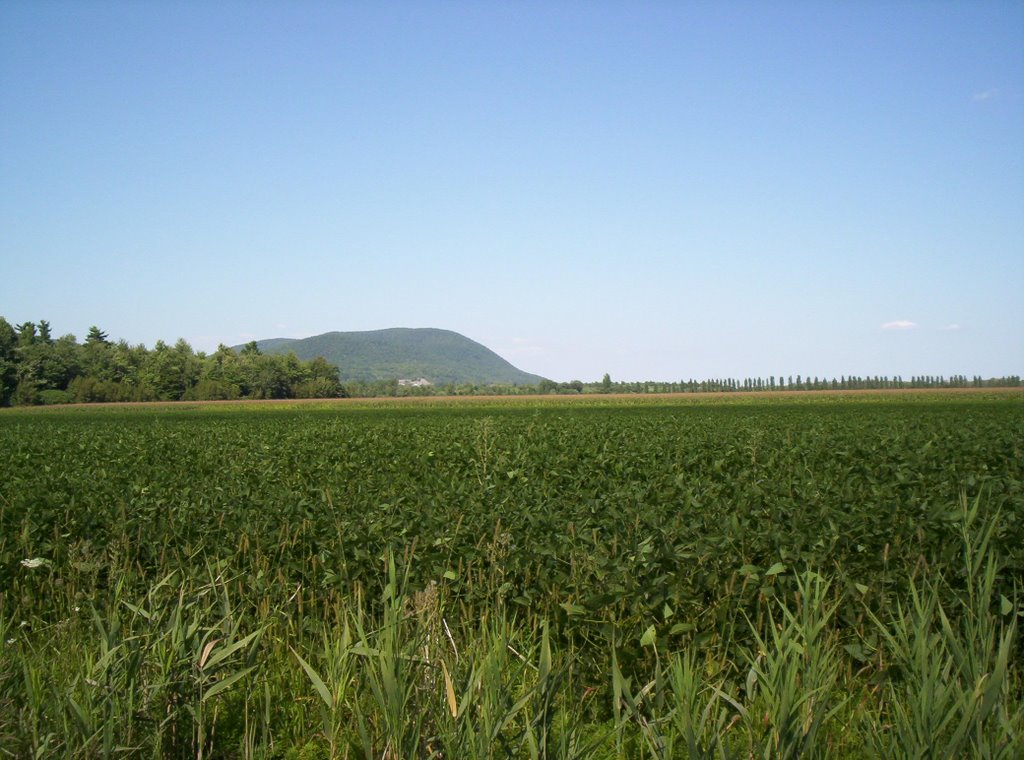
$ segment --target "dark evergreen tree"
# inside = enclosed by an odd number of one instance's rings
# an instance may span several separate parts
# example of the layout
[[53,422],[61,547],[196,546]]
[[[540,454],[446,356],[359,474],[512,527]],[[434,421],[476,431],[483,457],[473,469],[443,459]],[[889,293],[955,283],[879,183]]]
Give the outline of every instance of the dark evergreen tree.
[[108,334],[100,330],[97,326],[93,325],[89,329],[85,342],[86,345],[90,345],[100,343],[104,344],[108,343]]

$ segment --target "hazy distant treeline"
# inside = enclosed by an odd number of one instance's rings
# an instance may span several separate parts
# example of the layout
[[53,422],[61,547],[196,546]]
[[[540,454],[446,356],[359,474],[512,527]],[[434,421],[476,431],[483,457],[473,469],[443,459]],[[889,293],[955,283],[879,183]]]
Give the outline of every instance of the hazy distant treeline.
[[481,395],[510,395],[639,394],[827,390],[881,390],[927,388],[962,388],[1021,387],[1021,378],[1017,375],[996,378],[968,377],[964,375],[896,377],[878,376],[845,376],[838,378],[805,377],[799,375],[762,378],[724,378],[700,380],[660,381],[613,381],[608,377],[596,382],[543,380],[535,386],[487,385],[464,384],[415,387],[400,386],[395,380],[345,385],[351,396],[414,396]]
[[899,376],[843,376],[836,378],[798,376],[772,376],[765,378],[724,378],[705,380],[622,382],[613,382],[607,374],[600,383],[564,383],[555,385],[549,392],[606,393],[665,393],[710,392],[796,391],[817,390],[881,390],[927,388],[1016,387],[1021,386],[1021,378],[1016,375],[996,378],[969,377],[959,374],[947,376],[923,375],[906,378]]

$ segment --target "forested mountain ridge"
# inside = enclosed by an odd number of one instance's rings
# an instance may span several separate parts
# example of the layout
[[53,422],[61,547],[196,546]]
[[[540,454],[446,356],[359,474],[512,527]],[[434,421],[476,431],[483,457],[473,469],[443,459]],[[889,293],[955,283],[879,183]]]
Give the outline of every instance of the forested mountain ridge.
[[435,385],[452,385],[465,384],[488,385],[538,386],[544,378],[520,370],[487,347],[453,331],[431,328],[392,328],[380,330],[351,332],[330,332],[302,339],[272,339],[255,342],[258,348],[266,354],[293,353],[300,359],[309,360],[319,356],[339,368],[339,376],[342,383],[424,378]]

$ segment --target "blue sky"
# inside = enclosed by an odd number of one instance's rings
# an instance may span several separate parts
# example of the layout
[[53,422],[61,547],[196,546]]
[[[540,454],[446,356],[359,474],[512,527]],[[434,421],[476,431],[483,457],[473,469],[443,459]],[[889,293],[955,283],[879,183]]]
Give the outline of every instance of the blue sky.
[[0,314],[12,322],[48,319],[56,332],[84,336],[91,324],[134,344],[185,338],[199,351],[260,338],[403,326],[451,328],[483,343],[523,369],[557,379],[662,379],[791,375],[1024,374],[1024,5],[1017,2],[909,3],[461,3],[7,2],[0,4]]

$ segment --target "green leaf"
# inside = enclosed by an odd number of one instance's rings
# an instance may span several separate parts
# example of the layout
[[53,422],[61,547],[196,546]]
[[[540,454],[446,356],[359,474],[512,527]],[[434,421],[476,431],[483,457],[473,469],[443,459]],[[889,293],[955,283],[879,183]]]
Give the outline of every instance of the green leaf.
[[292,652],[306,673],[317,693],[329,709],[332,707],[333,701],[332,696],[328,688],[324,682],[308,662],[304,659],[293,649]]
[[1000,595],[1000,606],[1001,614],[1005,616],[1011,613],[1014,607],[1013,603],[1004,595]]
[[781,562],[776,562],[765,572],[765,576],[768,577],[778,575],[786,570],[786,566]]
[[640,645],[646,647],[654,645],[656,637],[656,632],[655,627],[652,623],[646,630],[640,638]]
[[216,683],[208,690],[203,694],[202,701],[204,702],[227,689],[254,670],[256,666],[250,666]]
[[235,652],[244,647],[263,632],[262,628],[248,635],[242,639],[220,649],[214,652],[209,658],[205,664],[206,670],[211,670]]
[[758,681],[758,674],[755,667],[751,667],[747,675],[745,683],[745,691],[749,699],[753,699],[755,695],[754,691]]
[[67,700],[69,705],[78,724],[79,731],[83,737],[88,737],[92,731],[90,722],[84,711],[72,696],[68,695]]
[[151,613],[143,609],[139,606],[134,605],[125,600],[122,600],[122,604],[130,610],[135,613],[143,617],[144,619],[149,620],[152,618]]

